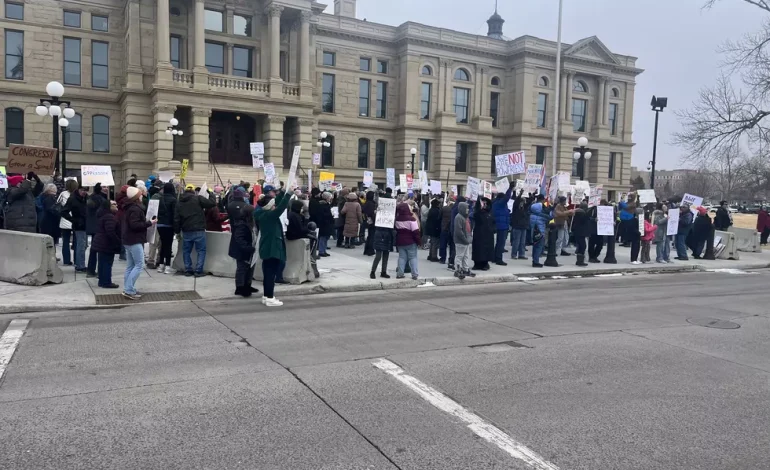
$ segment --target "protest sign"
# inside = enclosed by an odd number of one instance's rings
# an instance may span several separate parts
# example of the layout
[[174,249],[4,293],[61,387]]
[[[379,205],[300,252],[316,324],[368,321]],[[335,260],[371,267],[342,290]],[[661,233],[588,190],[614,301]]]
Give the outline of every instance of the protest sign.
[[402,191],[406,191],[407,185],[407,181],[406,176],[405,174],[401,174],[399,175],[400,183],[400,188]]
[[578,204],[583,201],[586,196],[590,194],[590,186],[588,181],[581,180],[576,182],[574,186],[573,199],[573,204]]
[[373,183],[373,172],[369,171],[364,171],[363,174],[363,186],[367,188],[371,186]]
[[559,189],[558,182],[558,175],[551,177],[548,188],[548,196],[551,201],[555,203],[557,198]]
[[627,195],[629,195],[625,192],[621,192],[619,196],[619,198],[618,202],[626,202],[627,200]]
[[158,176],[159,180],[163,182],[169,182],[173,180],[174,178],[174,172],[172,171],[159,171]]
[[408,191],[412,191],[414,188],[414,186],[413,175],[409,174],[411,175],[405,175],[406,181],[406,187]]
[[[159,209],[159,200],[150,200],[147,206],[146,217],[146,221],[150,222],[154,218],[152,217],[157,217]],[[155,238],[156,229],[156,225],[152,223],[147,229],[147,240],[149,243],[153,243]]]
[[313,186],[312,171],[312,169],[308,169],[307,171],[308,179],[308,190],[311,190]]
[[602,198],[603,192],[603,185],[596,185],[591,192],[589,199],[589,207],[598,206]]
[[253,167],[254,169],[263,168],[264,166],[264,157],[261,153],[257,155],[252,155],[252,161]]
[[3,176],[0,176],[0,189],[8,189],[8,184],[7,177]]
[[182,161],[180,175],[180,179],[185,179],[187,175],[189,164],[189,159],[183,159]]
[[396,185],[395,180],[395,169],[393,168],[387,168],[386,171],[386,187],[389,188],[395,188]]
[[318,186],[321,191],[332,191],[334,188],[334,181],[330,181],[326,180],[328,181],[319,181],[319,185]]
[[389,228],[393,228],[395,223],[396,199],[386,198],[380,198],[378,201],[378,206],[376,212],[375,226],[378,227]]
[[322,171],[319,174],[319,181],[328,181],[333,182],[335,178],[335,174],[330,172]]
[[92,187],[99,183],[103,186],[114,186],[115,184],[113,178],[111,167],[103,165],[81,165],[81,169],[82,185],[86,187]]
[[597,206],[597,235],[602,236],[614,236],[614,208],[611,206]]
[[429,182],[427,177],[427,173],[423,170],[419,170],[421,171],[418,171],[419,183],[419,189],[424,192],[427,192],[429,189]]
[[494,184],[496,188],[498,193],[504,193],[509,189],[510,185],[510,183],[507,176],[505,177],[497,180]]
[[300,156],[301,150],[301,146],[295,146],[293,151],[290,169],[287,182],[286,180],[286,188],[290,189],[293,187],[297,186],[296,175]]
[[441,193],[442,191],[442,186],[441,181],[434,180],[430,180],[430,184],[429,185],[430,191],[433,195],[437,195]]
[[678,235],[678,226],[680,215],[679,209],[670,209],[668,213],[667,235]]
[[312,154],[312,164],[315,165],[320,165],[321,163],[321,154],[319,153],[316,153]]
[[525,187],[524,180],[518,179],[517,179],[515,183],[514,191],[518,193],[519,192],[525,189]]
[[526,172],[525,157],[525,151],[521,151],[517,152],[500,155],[495,156],[496,172],[498,177],[506,176],[514,174],[520,174]]
[[7,175],[6,171],[6,167],[4,166],[0,166],[0,175],[4,175],[3,176]]
[[339,208],[335,206],[331,208],[331,212],[334,218],[339,218]]
[[492,198],[492,188],[493,186],[491,182],[483,181],[483,196],[490,199]]
[[8,150],[6,167],[8,172],[15,173],[19,173],[25,175],[29,172],[34,172],[40,175],[49,175],[53,174],[57,150],[53,148],[32,146],[17,144],[10,144]]
[[206,182],[204,182],[200,188],[198,195],[207,198],[209,197],[208,192],[208,187]]
[[556,176],[557,176],[557,180],[558,190],[560,191],[569,192],[571,184],[570,181],[570,173],[563,172],[559,172]]
[[250,151],[251,155],[264,155],[264,143],[262,142],[251,142],[250,145]]
[[529,164],[526,168],[526,174],[524,184],[525,191],[535,193],[540,187],[542,179],[543,165],[539,164]]
[[637,190],[638,200],[641,204],[656,203],[657,201],[654,189],[647,189],[645,190]]
[[453,195],[457,196],[458,194],[458,189],[457,185],[451,185],[451,191]]
[[467,177],[466,192],[465,196],[470,200],[474,201],[478,199],[481,188],[481,180],[470,176]]
[[264,165],[265,179],[266,183],[273,183],[275,178],[276,178],[276,173],[274,165],[274,163],[270,162],[271,163],[267,163]]
[[703,197],[695,196],[688,193],[685,193],[682,199],[682,204],[687,204],[691,206],[689,207],[695,208],[703,205]]

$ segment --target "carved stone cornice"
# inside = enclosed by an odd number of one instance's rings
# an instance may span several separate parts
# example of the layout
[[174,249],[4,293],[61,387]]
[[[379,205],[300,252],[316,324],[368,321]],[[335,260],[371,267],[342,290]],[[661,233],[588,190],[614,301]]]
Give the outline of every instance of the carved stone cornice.
[[205,117],[210,117],[212,113],[212,110],[208,108],[192,108],[190,113],[194,116]]
[[440,59],[440,64],[442,67],[449,68],[453,66],[454,65],[454,61],[450,59]]
[[307,118],[299,118],[298,121],[301,127],[302,126],[306,126],[311,127],[317,122],[313,119]]
[[284,11],[284,7],[279,5],[272,5],[267,8],[266,12],[269,17],[280,17],[283,11]]
[[303,10],[304,11],[300,11],[300,21],[305,23],[310,22],[310,21],[313,16],[312,12],[311,11]]
[[165,104],[155,104],[151,109],[152,114],[164,113],[171,114],[175,113],[177,109],[177,105]]
[[490,67],[486,66],[481,66],[480,69],[481,73],[485,75],[488,75],[490,71]]
[[285,116],[271,115],[269,115],[265,117],[266,121],[271,124],[282,124],[285,122],[286,118]]

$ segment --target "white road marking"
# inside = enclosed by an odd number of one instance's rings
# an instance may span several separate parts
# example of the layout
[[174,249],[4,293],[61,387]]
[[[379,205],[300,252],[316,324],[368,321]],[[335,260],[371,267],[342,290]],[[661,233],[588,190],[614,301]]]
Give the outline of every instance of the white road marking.
[[382,358],[374,362],[374,366],[392,376],[437,408],[467,423],[469,429],[480,437],[497,446],[503,451],[527,464],[531,469],[540,470],[559,470],[557,466],[547,461],[542,457],[498,428],[462,406],[450,398],[414,377],[406,374],[404,370],[393,362]]
[[557,275],[556,276],[552,276],[551,279],[558,279],[556,280],[563,279],[567,279],[569,278],[565,276],[561,276]]
[[12,320],[0,339],[0,380],[4,374],[6,368],[10,361],[28,324],[29,320]]
[[524,282],[534,281],[538,281],[540,279],[536,277],[518,277],[518,280]]
[[623,273],[610,273],[608,274],[598,274],[594,276],[596,277],[619,277],[623,276]]
[[418,288],[429,287],[436,287],[435,284],[429,281],[417,286]]
[[707,269],[706,272],[721,273],[733,274],[740,275],[745,275],[756,274],[758,273],[749,272],[738,269],[732,268],[726,268],[722,269]]

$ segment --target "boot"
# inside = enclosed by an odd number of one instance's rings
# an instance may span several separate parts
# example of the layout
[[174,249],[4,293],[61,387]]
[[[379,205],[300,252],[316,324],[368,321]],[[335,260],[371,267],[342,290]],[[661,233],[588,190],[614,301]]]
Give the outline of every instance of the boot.
[[376,279],[376,276],[375,271],[371,271],[370,274],[370,279]]
[[577,260],[576,265],[582,267],[588,266],[589,265],[584,262],[584,255],[577,254]]

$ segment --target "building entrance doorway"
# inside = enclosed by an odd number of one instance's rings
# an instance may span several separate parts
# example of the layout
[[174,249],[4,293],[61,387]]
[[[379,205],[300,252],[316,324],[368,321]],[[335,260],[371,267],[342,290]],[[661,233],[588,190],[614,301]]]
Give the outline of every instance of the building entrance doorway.
[[209,152],[211,162],[219,164],[246,165],[251,166],[252,162],[248,145],[255,140],[256,121],[248,115],[213,111],[210,120]]

